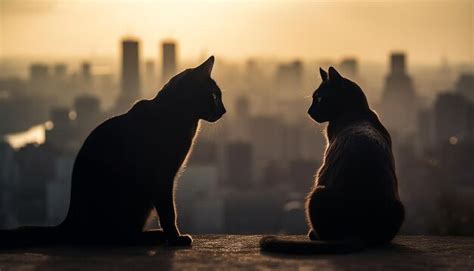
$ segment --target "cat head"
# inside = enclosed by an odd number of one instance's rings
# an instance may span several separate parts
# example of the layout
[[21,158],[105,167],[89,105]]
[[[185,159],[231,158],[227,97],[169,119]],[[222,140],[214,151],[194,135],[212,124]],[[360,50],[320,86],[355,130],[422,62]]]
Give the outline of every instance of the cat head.
[[212,56],[195,68],[187,69],[173,77],[169,81],[158,94],[157,98],[175,107],[179,107],[178,111],[186,113],[193,117],[211,122],[214,122],[221,118],[226,112],[222,99],[222,93],[215,81],[211,78],[211,74],[214,63],[214,56]]
[[350,80],[345,78],[338,73],[335,68],[330,67],[328,73],[321,68],[320,69],[320,74],[322,82],[318,88],[314,92],[312,96],[312,103],[308,110],[308,113],[312,119],[319,123],[336,120],[338,118],[347,116],[347,114],[356,114],[370,110],[368,104],[367,100],[361,88],[355,83]]

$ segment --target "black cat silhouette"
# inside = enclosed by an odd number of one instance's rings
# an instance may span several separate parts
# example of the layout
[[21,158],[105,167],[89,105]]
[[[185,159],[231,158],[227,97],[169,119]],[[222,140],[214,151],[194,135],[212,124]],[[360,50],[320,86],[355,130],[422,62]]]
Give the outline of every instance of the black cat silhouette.
[[310,228],[309,237],[312,241],[286,241],[269,236],[261,239],[261,248],[265,251],[288,253],[341,253],[350,252],[372,246],[382,245],[390,242],[399,230],[404,219],[404,208],[399,198],[398,187],[390,135],[379,120],[375,112],[370,109],[366,98],[361,88],[355,83],[341,76],[334,68],[330,66],[328,74],[320,68],[322,82],[313,95],[313,101],[307,113],[318,123],[329,122],[326,132],[328,142],[324,157],[324,162],[318,172],[314,186],[306,199],[306,216]]
[[[154,99],[138,101],[127,113],[112,118],[99,125],[86,139],[76,158],[72,175],[71,202],[66,219],[58,227],[27,227],[9,231],[0,231],[0,246],[7,244],[28,245],[50,243],[111,244],[156,244],[164,241],[172,245],[192,245],[192,236],[181,234],[177,226],[174,179],[189,153],[201,119],[214,123],[226,112],[221,97],[221,91],[211,76],[214,60],[212,56],[195,69],[188,69],[173,77],[163,88]],[[157,210],[162,230],[143,231],[146,220],[153,208]]]

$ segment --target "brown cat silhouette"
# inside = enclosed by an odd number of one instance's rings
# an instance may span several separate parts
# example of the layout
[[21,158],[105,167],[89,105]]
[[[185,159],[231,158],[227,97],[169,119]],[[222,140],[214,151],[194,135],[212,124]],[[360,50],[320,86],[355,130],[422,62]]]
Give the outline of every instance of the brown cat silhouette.
[[329,122],[326,132],[328,142],[324,157],[324,162],[318,171],[315,183],[306,199],[306,215],[310,230],[309,237],[312,241],[297,242],[281,240],[274,237],[264,237],[261,242],[261,250],[288,253],[341,253],[354,251],[367,247],[386,244],[391,241],[398,231],[404,219],[404,208],[399,198],[398,187],[390,135],[374,112],[370,109],[364,93],[357,84],[341,76],[334,68],[330,66],[328,74],[320,68],[322,82],[313,95],[313,101],[308,111],[309,116],[320,123]]

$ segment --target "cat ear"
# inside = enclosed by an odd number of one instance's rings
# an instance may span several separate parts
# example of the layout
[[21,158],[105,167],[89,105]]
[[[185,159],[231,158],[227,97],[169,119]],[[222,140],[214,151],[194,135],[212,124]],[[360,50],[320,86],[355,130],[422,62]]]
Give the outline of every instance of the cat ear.
[[323,82],[328,80],[328,75],[326,71],[324,71],[320,66],[319,70],[321,78]]
[[331,66],[328,71],[329,73],[329,79],[332,81],[339,82],[337,81],[342,81],[343,77],[337,72],[335,68]]
[[204,76],[210,77],[213,67],[215,58],[213,57],[215,56],[210,56],[207,60],[197,67],[196,66],[195,70],[200,73]]

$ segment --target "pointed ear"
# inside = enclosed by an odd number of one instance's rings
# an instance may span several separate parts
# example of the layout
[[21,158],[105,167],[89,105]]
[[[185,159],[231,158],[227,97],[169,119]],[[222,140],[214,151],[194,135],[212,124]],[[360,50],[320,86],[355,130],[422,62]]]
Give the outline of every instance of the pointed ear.
[[326,71],[324,71],[320,66],[319,70],[321,78],[323,82],[328,80],[328,75]]
[[343,77],[337,72],[335,68],[331,66],[328,71],[329,73],[329,79],[332,81],[339,82],[337,81],[342,81]]
[[207,60],[197,67],[196,66],[195,70],[200,73],[204,76],[210,77],[213,68],[214,62],[214,56],[210,56]]

